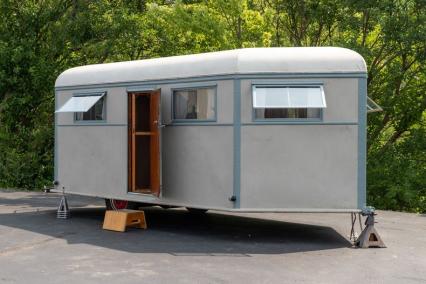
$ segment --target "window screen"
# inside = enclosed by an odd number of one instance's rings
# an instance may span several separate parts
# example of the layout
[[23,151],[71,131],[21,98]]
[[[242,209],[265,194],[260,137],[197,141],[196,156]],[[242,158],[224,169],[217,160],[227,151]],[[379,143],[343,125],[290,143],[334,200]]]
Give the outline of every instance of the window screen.
[[215,114],[216,109],[215,102],[215,88],[193,88],[195,89],[175,90],[173,92],[173,115],[174,119],[181,120],[214,120],[216,115]]
[[301,119],[319,119],[321,116],[321,109],[326,108],[326,102],[322,86],[253,86],[253,106],[256,119],[272,119],[276,118]]

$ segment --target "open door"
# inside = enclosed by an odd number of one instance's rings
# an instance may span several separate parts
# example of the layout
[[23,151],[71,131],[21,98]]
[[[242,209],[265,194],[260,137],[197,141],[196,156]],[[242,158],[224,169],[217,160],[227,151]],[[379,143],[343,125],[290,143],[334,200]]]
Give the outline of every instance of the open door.
[[129,110],[128,125],[129,148],[128,159],[129,163],[128,168],[128,191],[137,193],[152,194],[156,196],[160,196],[160,130],[159,119],[160,97],[160,90],[156,90],[151,92],[137,92],[129,93],[128,98],[128,106]]

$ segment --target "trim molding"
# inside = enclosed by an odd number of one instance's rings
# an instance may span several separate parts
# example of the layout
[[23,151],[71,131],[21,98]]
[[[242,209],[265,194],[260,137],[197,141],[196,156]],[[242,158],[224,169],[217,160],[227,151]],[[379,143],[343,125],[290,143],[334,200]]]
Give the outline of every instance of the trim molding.
[[[99,195],[81,192],[67,191],[67,194],[87,196],[102,198],[119,198],[126,199],[126,198],[130,201],[148,203],[156,205],[164,205],[182,207],[187,207],[220,211],[227,212],[262,213],[260,212],[269,213],[279,212],[284,213],[284,212],[293,213],[358,213],[363,211],[355,208],[340,209],[324,208],[237,208],[215,207],[208,206],[195,204],[191,203],[183,203],[172,200],[163,199],[155,197],[151,195],[143,194],[138,194],[128,193],[124,195],[120,196],[99,196]],[[63,192],[59,189],[52,189],[51,192],[55,192],[59,193]]]
[[[338,122],[304,121],[287,121],[289,122],[282,121],[272,122],[267,122],[257,121],[259,122],[245,123],[239,123],[239,127],[251,126],[268,125],[300,125],[298,126],[305,125],[358,125],[358,122]],[[187,123],[183,122],[167,124],[166,123],[165,127],[188,126],[235,126],[235,123],[226,123],[204,122],[189,122]],[[58,127],[65,127],[98,126],[126,126],[127,128],[127,124],[102,123],[89,122],[87,123],[65,124],[55,125]]]
[[274,86],[280,87],[285,86],[283,87],[290,86],[324,86],[324,82],[322,81],[313,81],[308,78],[303,78],[303,80],[297,81],[293,80],[289,81],[288,79],[283,79],[283,81],[277,81],[277,79],[273,80],[264,79],[262,80],[253,80],[252,83],[252,87],[255,86],[269,86],[267,87]]
[[358,139],[358,176],[357,180],[358,194],[358,208],[363,210],[366,206],[366,154],[366,121],[367,115],[366,111],[367,97],[367,82],[366,78],[360,78],[358,81]]
[[91,89],[99,88],[122,87],[129,89],[134,87],[139,88],[143,88],[152,87],[152,85],[165,84],[184,83],[210,81],[225,80],[248,79],[290,79],[298,78],[302,79],[311,78],[367,78],[367,73],[362,72],[340,73],[284,73],[274,72],[270,73],[264,72],[266,73],[249,73],[233,74],[209,75],[193,77],[188,77],[164,79],[121,82],[107,83],[87,85],[55,86],[55,90],[59,91],[66,90]]
[[165,124],[165,127],[185,126],[232,126],[235,124],[231,123],[215,123],[214,121],[212,122],[205,122],[199,121],[201,122],[182,122],[167,124]]
[[127,93],[138,92],[150,92],[155,90],[158,89],[156,85],[142,85],[140,86],[134,86],[126,88]]
[[234,115],[233,144],[233,194],[236,198],[236,201],[234,203],[234,208],[240,208],[241,204],[240,200],[241,198],[240,189],[241,191],[241,79],[235,79],[233,83],[234,85],[234,100],[233,104],[234,108]]
[[102,123],[90,122],[92,121],[85,123],[67,124],[61,124],[56,126],[59,127],[78,127],[95,126],[112,126],[110,127],[117,126],[126,127],[129,125],[125,124]]
[[332,121],[328,122],[320,121],[314,121],[310,120],[302,121],[294,121],[290,120],[288,121],[282,120],[280,121],[254,121],[250,123],[242,123],[242,126],[246,126],[267,125],[358,125],[358,122],[346,122]]
[[[55,111],[54,114],[54,181],[58,180],[58,132],[58,123],[57,125],[58,119],[58,115]],[[58,105],[58,100],[56,99],[57,93],[55,90],[55,100],[54,104],[55,106],[55,110],[57,109]]]

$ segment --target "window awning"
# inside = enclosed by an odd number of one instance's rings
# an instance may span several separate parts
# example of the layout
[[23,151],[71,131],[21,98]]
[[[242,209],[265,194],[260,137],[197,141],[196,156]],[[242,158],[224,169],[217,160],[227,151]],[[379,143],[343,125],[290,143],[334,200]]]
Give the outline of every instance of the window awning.
[[367,95],[367,103],[366,108],[367,106],[367,113],[378,112],[383,111],[382,107],[375,102],[369,97]]
[[58,109],[55,113],[74,112],[86,112],[102,98],[105,94],[106,93],[96,93],[98,94],[93,94],[81,96],[74,96],[69,99],[63,106]]
[[326,108],[326,102],[322,86],[290,86],[286,87],[282,86],[278,87],[274,86],[269,87],[263,86],[253,86],[253,107],[256,108]]

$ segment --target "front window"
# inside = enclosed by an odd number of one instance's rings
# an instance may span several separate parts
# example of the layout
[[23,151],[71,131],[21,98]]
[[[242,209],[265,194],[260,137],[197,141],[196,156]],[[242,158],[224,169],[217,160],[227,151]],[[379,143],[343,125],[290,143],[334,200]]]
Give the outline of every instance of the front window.
[[102,96],[88,111],[84,112],[75,112],[75,120],[78,121],[90,121],[105,120],[105,105],[106,107],[105,100],[105,96]]
[[322,86],[253,86],[253,104],[255,119],[321,119],[321,110],[326,107],[326,102]]
[[100,121],[105,120],[106,116],[106,92],[102,92],[100,93],[80,94],[76,94],[70,98],[67,102],[58,109],[55,113],[74,113],[75,121]]
[[215,96],[216,88],[195,88],[191,89],[173,90],[173,118],[176,120],[215,120],[216,115]]

